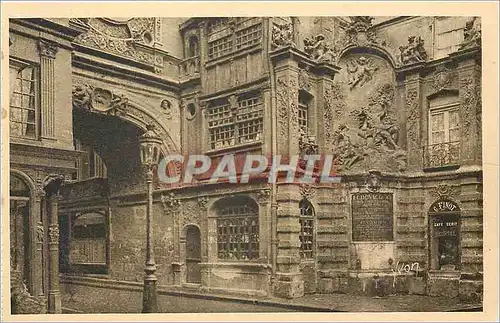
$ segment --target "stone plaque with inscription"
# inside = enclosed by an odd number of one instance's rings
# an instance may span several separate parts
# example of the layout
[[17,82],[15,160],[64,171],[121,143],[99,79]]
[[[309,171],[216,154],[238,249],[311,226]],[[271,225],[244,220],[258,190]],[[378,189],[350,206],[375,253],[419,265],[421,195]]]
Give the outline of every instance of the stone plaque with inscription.
[[352,195],[352,241],[393,241],[393,197],[392,193],[356,193]]

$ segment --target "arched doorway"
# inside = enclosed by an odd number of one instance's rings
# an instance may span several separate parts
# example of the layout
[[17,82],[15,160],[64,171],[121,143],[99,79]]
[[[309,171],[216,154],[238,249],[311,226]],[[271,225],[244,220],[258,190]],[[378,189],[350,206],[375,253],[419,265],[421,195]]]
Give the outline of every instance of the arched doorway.
[[186,282],[200,284],[201,282],[200,261],[201,263],[201,235],[200,231],[198,227],[194,225],[187,225],[186,230]]
[[433,203],[429,210],[429,239],[430,255],[429,264],[431,270],[443,270],[454,271],[460,269],[460,215],[461,211],[457,203],[450,200],[440,200]]
[[30,232],[32,227],[32,221],[30,221],[31,191],[27,183],[22,179],[14,175],[10,176],[10,266],[11,271],[17,272],[19,276],[30,292],[32,292],[32,282],[30,266],[31,262],[32,245],[31,242],[33,238]]

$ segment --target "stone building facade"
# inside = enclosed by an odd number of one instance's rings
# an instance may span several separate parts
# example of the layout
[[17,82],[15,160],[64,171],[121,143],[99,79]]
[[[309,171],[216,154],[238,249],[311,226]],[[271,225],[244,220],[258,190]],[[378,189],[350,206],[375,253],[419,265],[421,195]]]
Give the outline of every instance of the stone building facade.
[[[57,276],[47,260],[57,258],[64,282],[106,278],[112,288],[129,281],[142,281],[145,255],[145,176],[140,164],[138,138],[151,123],[163,141],[162,154],[206,154],[216,161],[229,154],[240,156],[248,154],[274,155],[333,154],[339,162],[340,184],[269,183],[263,179],[241,184],[199,182],[195,185],[170,187],[157,183],[154,193],[154,250],[159,284],[183,289],[261,296],[275,295],[292,298],[312,293],[353,293],[375,295],[410,293],[449,297],[482,298],[481,38],[479,18],[455,17],[357,17],[318,17],[152,18],[12,19],[10,26],[11,97],[11,186],[11,235],[24,225],[12,214],[25,213],[24,238],[12,237],[11,258],[23,273],[33,295],[49,295]],[[54,186],[58,179],[50,174],[64,175],[64,182]]]

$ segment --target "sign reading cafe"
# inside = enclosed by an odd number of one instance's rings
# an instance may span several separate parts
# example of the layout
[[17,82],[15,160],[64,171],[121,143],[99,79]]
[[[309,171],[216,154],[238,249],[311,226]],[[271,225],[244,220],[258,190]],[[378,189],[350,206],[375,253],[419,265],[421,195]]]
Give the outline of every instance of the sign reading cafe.
[[394,239],[393,232],[393,193],[356,193],[352,195],[352,241],[391,241]]

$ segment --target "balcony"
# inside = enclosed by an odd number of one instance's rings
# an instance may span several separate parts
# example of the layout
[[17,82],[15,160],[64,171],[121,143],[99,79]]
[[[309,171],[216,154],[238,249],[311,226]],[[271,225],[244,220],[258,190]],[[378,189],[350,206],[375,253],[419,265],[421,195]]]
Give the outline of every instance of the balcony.
[[435,144],[424,147],[424,170],[432,170],[446,168],[444,169],[457,168],[460,166],[460,147],[461,143],[458,141],[454,141],[456,142],[451,142]]

